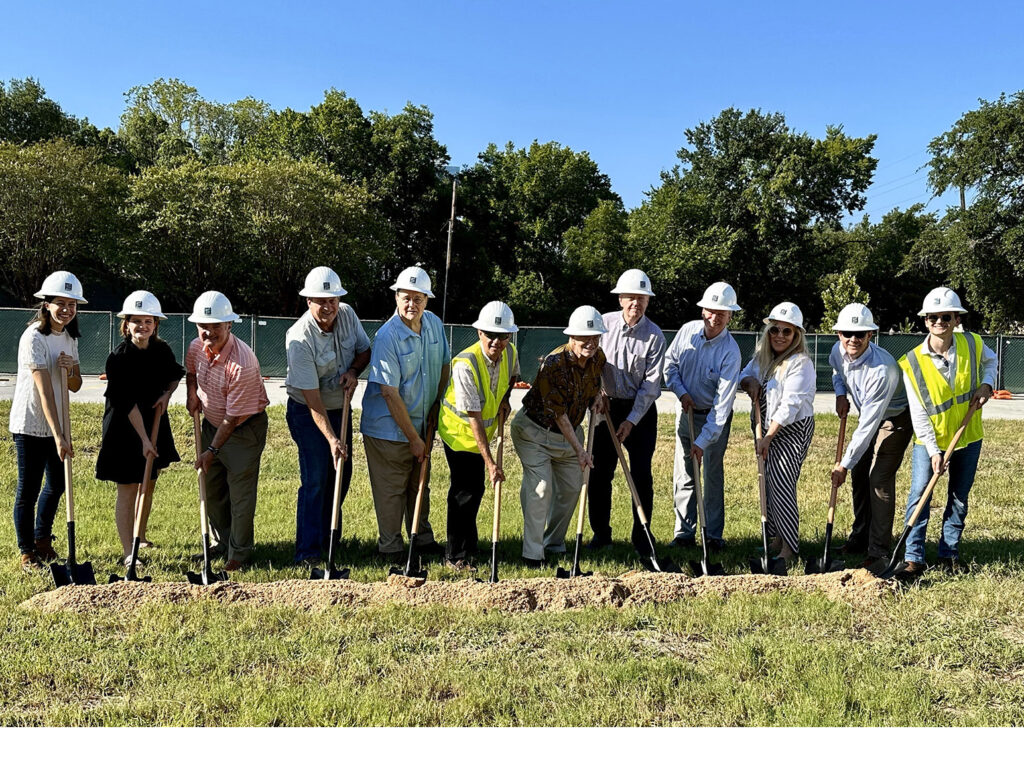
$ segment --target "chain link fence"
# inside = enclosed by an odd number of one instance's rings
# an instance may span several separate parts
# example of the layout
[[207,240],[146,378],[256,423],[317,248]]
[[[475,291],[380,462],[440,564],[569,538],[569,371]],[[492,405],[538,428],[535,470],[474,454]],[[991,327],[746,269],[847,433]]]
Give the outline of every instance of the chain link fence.
[[[296,319],[258,316],[244,316],[232,326],[232,332],[254,350],[265,376],[284,377],[286,373],[285,334]],[[78,312],[81,333],[79,352],[83,373],[90,375],[103,373],[107,356],[120,339],[120,320],[113,312]],[[518,349],[523,381],[532,382],[543,357],[566,340],[561,327],[521,327],[513,339]],[[1016,393],[1024,393],[1024,336],[986,335],[982,340],[999,356],[998,387]],[[17,349],[19,340],[35,310],[27,309],[0,309],[0,373],[17,373]],[[833,334],[807,334],[806,338],[808,351],[815,365],[818,391],[832,392],[829,356],[838,338]],[[186,314],[171,314],[160,325],[159,334],[171,347],[178,361],[182,362],[188,346],[196,334],[194,325],[188,322]],[[877,343],[897,358],[920,344],[924,335],[879,333]],[[446,325],[446,330],[453,357],[477,341],[476,330],[466,325]],[[753,332],[733,332],[745,362],[753,355],[758,334]],[[371,341],[383,322],[379,320],[367,320],[362,323]],[[677,331],[665,330],[666,340],[670,345]]]

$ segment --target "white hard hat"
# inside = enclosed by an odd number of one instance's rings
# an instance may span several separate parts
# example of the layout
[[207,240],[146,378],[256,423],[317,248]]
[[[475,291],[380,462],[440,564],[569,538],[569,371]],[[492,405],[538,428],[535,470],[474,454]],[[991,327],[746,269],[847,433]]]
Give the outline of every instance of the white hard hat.
[[348,293],[342,286],[339,275],[330,268],[325,266],[320,266],[311,270],[306,276],[304,288],[299,292],[300,296],[309,298],[340,297]]
[[956,292],[949,288],[945,287],[939,287],[930,291],[924,300],[922,309],[917,315],[922,316],[932,313],[941,313],[945,312],[964,313],[968,312],[962,306],[960,299]]
[[795,304],[789,301],[778,304],[773,308],[768,317],[764,318],[763,321],[766,325],[773,321],[788,323],[804,331],[804,321],[801,309]]
[[240,320],[239,316],[233,312],[232,304],[225,295],[215,290],[211,290],[203,293],[196,299],[192,314],[188,317],[188,321],[199,324],[212,323],[232,322]]
[[874,321],[871,311],[864,305],[860,303],[851,303],[841,310],[833,327],[834,331],[875,331],[879,329]]
[[603,334],[607,332],[600,312],[592,306],[580,306],[574,310],[569,319],[568,327],[562,333],[571,336],[593,336]]
[[64,297],[76,300],[78,303],[87,304],[87,300],[84,297],[81,283],[75,275],[66,271],[57,271],[46,277],[41,288],[34,296],[40,299],[51,297]]
[[486,332],[511,334],[517,332],[518,328],[515,323],[512,310],[505,303],[498,301],[493,301],[486,304],[479,313],[479,318],[471,325],[475,328]]
[[125,298],[121,311],[117,315],[122,318],[134,315],[149,315],[162,320],[167,318],[161,311],[161,306],[159,301],[156,296],[149,292],[144,290],[139,290],[133,292]]
[[428,297],[434,297],[431,287],[431,281],[429,276],[421,267],[413,266],[405,269],[400,273],[395,283],[390,288],[395,291],[402,290],[408,290],[424,294]]
[[615,287],[611,292],[617,294],[632,294],[654,296],[648,276],[641,269],[629,269],[620,276]]
[[702,298],[697,304],[700,307],[715,310],[721,310],[738,311],[742,309],[737,303],[737,299],[735,291],[732,286],[724,282],[716,282],[706,289]]

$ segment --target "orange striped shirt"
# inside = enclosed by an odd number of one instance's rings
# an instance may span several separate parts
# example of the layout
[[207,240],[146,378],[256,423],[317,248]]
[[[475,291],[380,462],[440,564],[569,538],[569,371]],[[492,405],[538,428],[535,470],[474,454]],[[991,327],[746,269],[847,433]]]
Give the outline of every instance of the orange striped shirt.
[[269,404],[269,399],[262,380],[259,363],[251,348],[232,334],[229,338],[224,350],[217,354],[207,352],[198,338],[194,339],[190,345],[186,357],[186,371],[196,375],[198,396],[202,404],[205,417],[213,426],[219,426],[225,416],[246,417],[262,412]]

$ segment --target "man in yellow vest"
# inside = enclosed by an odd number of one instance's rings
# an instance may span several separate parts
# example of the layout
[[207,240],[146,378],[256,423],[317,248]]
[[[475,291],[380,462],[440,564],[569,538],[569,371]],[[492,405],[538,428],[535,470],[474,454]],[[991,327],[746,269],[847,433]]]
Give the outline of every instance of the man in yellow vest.
[[[924,317],[929,335],[920,346],[904,355],[900,360],[915,436],[912,457],[912,479],[906,514],[907,523],[933,473],[943,473],[943,455],[973,402],[980,408],[991,397],[996,381],[997,357],[976,333],[954,331],[960,323],[960,314],[966,313],[957,294],[949,288],[939,287],[929,292],[919,315]],[[982,420],[980,411],[974,414],[949,461],[948,495],[938,547],[939,565],[952,573],[963,569],[959,559],[959,544],[967,511],[968,494],[974,482],[982,441]],[[924,550],[930,503],[926,503],[919,519],[908,535],[904,558],[907,564],[899,577],[909,579],[919,577],[927,568]]]
[[492,457],[490,443],[499,429],[499,414],[508,415],[510,392],[520,373],[516,348],[510,341],[513,334],[518,331],[511,309],[503,302],[493,301],[483,307],[474,325],[480,340],[453,358],[451,375],[440,411],[438,432],[444,444],[444,451],[450,471],[450,484],[447,500],[447,565],[458,570],[475,570],[472,562],[477,550],[477,514],[486,487],[484,472],[492,484],[505,480],[504,473]]

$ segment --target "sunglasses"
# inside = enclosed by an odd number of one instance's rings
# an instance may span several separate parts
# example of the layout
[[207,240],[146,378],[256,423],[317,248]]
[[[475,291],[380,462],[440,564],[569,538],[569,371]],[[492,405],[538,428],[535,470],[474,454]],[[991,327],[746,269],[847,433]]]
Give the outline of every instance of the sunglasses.
[[944,314],[930,314],[926,316],[925,320],[931,323],[936,323],[940,321],[944,323],[948,323],[952,321],[953,316],[949,312]]
[[794,329],[787,327],[781,327],[773,325],[774,326],[769,327],[768,332],[770,335],[775,336],[781,334],[788,337],[794,333]]
[[866,338],[868,332],[858,331],[839,331],[840,336],[849,339],[862,339]]
[[503,333],[487,332],[483,332],[485,336],[488,340],[493,341],[506,342],[510,340],[512,336],[510,333]]

